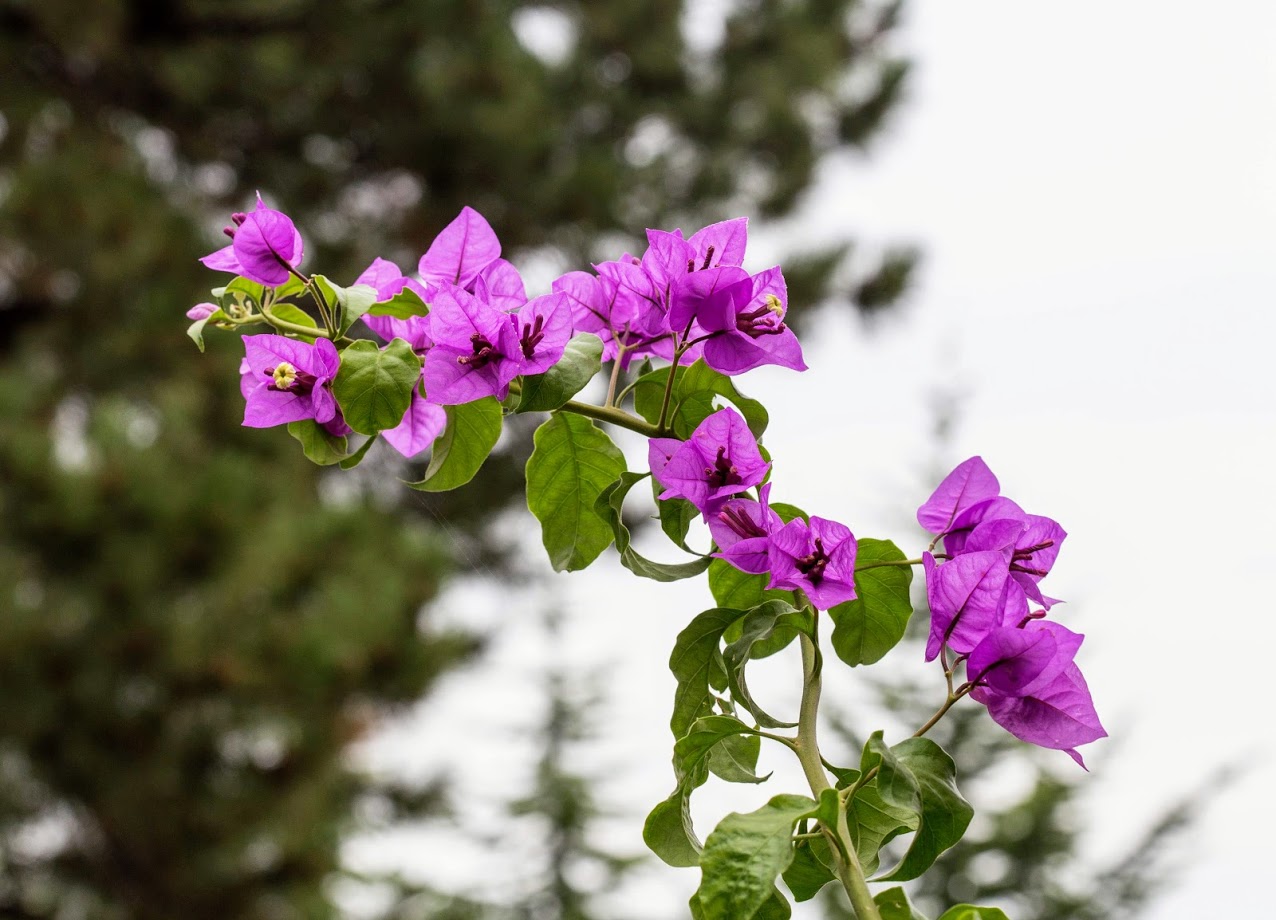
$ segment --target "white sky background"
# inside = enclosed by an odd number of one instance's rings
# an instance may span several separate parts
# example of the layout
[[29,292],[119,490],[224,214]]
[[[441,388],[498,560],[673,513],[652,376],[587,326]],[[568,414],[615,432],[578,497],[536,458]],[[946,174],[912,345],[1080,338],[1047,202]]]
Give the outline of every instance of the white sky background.
[[[1271,573],[1265,545],[1276,517],[1271,456],[1276,440],[1269,355],[1276,333],[1276,4],[1258,1],[1021,3],[1010,0],[913,0],[900,45],[916,60],[910,95],[870,157],[830,160],[800,219],[755,231],[747,267],[759,270],[799,242],[842,237],[920,243],[926,261],[908,307],[870,335],[854,322],[829,320],[806,344],[808,374],[759,369],[741,383],[773,410],[766,441],[776,460],[776,498],[846,522],[861,536],[891,536],[910,554],[924,544],[901,522],[931,491],[931,400],[947,386],[965,394],[949,462],[980,452],[1017,502],[1060,520],[1071,533],[1049,591],[1069,600],[1057,618],[1089,636],[1079,659],[1113,739],[1084,749],[1093,768],[1086,820],[1094,863],[1118,851],[1159,808],[1224,762],[1246,758],[1253,766],[1245,781],[1217,801],[1192,843],[1183,883],[1150,913],[1151,920],[1182,920],[1268,906],[1276,757],[1270,708],[1276,618],[1263,588]],[[368,761],[420,776],[451,765],[470,800],[515,795],[530,774],[530,728],[539,716],[532,685],[548,661],[595,662],[607,669],[608,703],[600,715],[601,736],[580,767],[615,772],[602,797],[621,816],[605,829],[610,847],[639,852],[642,815],[671,789],[667,719],[673,684],[664,665],[677,630],[710,600],[701,580],[665,586],[638,580],[609,559],[592,570],[551,580],[569,614],[564,635],[550,647],[534,615],[552,596],[494,598],[482,588],[458,588],[448,605],[457,619],[499,630],[487,667],[451,679],[418,714],[367,747]],[[395,865],[452,884],[496,869],[513,891],[536,852],[527,840],[492,848],[458,848],[450,834],[403,834],[352,843],[348,855],[356,865]],[[617,917],[677,917],[699,873],[656,865],[615,901]],[[717,785],[695,811],[704,833],[726,809],[746,810],[780,791],[803,791],[800,773],[783,771],[762,788]],[[795,662],[780,655],[751,682],[780,710],[796,699]],[[830,679],[829,696],[854,701],[853,674]],[[503,834],[493,803],[472,820]],[[993,790],[967,789],[976,810],[992,801]]]

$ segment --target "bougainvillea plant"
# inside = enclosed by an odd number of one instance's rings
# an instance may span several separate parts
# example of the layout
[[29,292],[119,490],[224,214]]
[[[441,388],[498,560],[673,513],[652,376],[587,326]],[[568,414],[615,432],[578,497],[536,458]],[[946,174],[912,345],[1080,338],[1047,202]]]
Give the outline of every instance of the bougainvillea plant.
[[[963,697],[984,705],[993,720],[1026,743],[1061,750],[1083,766],[1077,747],[1105,736],[1075,657],[1084,637],[1047,617],[1057,601],[1041,591],[1066,535],[1061,526],[1001,495],[997,478],[979,456],[957,465],[916,512],[933,541],[911,559],[890,541],[856,537],[848,526],[773,500],[772,461],[761,441],[769,420],[765,408],[736,389],[733,378],[766,363],[804,371],[801,345],[785,321],[788,294],[779,266],[751,275],[744,268],[747,220],[728,220],[693,232],[647,230],[648,250],[563,275],[546,294],[530,298],[486,219],[468,207],[438,235],[411,276],[379,258],[348,287],[300,270],[304,243],[291,219],[259,200],[253,213],[232,215],[231,244],[201,261],[235,277],[187,313],[198,346],[207,327],[246,331],[240,382],[248,427],[285,426],[313,462],[352,467],[379,438],[408,458],[431,451],[423,479],[410,487],[435,492],[463,486],[477,474],[511,413],[544,413],[526,469],[527,499],[554,569],[583,570],[614,543],[622,564],[638,577],[669,581],[706,575],[717,606],[693,617],[675,639],[669,664],[676,682],[672,713],[674,789],[645,819],[644,841],[667,864],[702,870],[690,912],[703,920],[788,918],[788,895],[806,901],[830,882],[843,886],[860,920],[919,920],[900,886],[872,893],[868,883],[914,880],[963,835],[974,813],[957,788],[955,762],[925,734]],[[941,667],[943,696],[934,715],[908,738],[889,744],[880,730],[870,735],[858,764],[833,765],[816,742],[822,670],[834,658],[851,667],[877,663],[902,639],[912,612],[909,590],[915,566],[923,570],[931,620],[925,658]],[[763,740],[788,749],[799,761],[810,790],[777,795],[756,812],[728,814],[702,841],[690,818],[689,798],[712,774],[727,782],[760,783],[755,767]],[[794,722],[764,712],[747,690],[746,665],[796,642],[801,648],[802,696]],[[635,550],[621,511],[632,488],[649,477],[661,528],[685,559],[675,564],[650,560]],[[648,438],[647,471],[632,471],[605,426],[628,429]],[[939,920],[1005,920],[999,909],[956,905]],[[688,546],[689,525],[700,517],[714,544],[701,554]],[[575,399],[603,369],[610,362],[601,404]],[[883,846],[908,834],[912,840],[896,864],[881,867]]]

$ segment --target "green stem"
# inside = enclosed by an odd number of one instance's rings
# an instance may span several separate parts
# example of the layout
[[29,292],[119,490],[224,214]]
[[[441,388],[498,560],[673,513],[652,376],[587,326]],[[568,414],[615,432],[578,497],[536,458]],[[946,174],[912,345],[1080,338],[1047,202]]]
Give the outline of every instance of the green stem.
[[603,407],[612,407],[614,403],[615,394],[622,362],[626,351],[624,347],[620,346],[614,360],[606,396]]
[[[279,319],[268,308],[263,306],[261,314],[269,323],[277,329],[284,332],[291,332],[309,337],[316,337],[333,338],[330,333],[316,327],[309,327]],[[241,324],[249,321],[240,321]]]
[[[649,438],[657,437],[659,433],[657,427],[636,416],[630,414],[614,406],[599,406],[573,401],[569,401],[555,410],[569,412],[612,424],[635,432]],[[510,383],[510,393],[521,394],[521,385],[518,380]]]
[[666,433],[665,429],[671,397],[683,352],[681,349],[675,349],[673,360],[666,383],[656,429],[662,434]]
[[[816,643],[803,634],[800,638],[804,676],[803,689],[799,718],[796,752],[813,795],[818,799],[823,791],[832,787],[823,768],[817,740],[817,719],[821,688],[820,664]],[[849,898],[858,920],[881,920],[854,849],[844,808],[839,808],[837,828],[828,828],[836,843],[838,875]]]

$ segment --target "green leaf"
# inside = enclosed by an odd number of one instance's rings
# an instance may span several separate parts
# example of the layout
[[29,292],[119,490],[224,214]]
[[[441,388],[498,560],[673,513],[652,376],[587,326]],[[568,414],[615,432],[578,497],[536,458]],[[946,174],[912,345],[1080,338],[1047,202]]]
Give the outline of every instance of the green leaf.
[[316,274],[312,276],[312,281],[324,298],[333,314],[339,335],[344,335],[355,322],[375,305],[377,297],[375,289],[365,284],[360,284],[347,288],[343,288],[324,276]]
[[[978,907],[966,904],[952,907],[939,917],[938,920],[1008,920],[1007,916],[1001,909],[986,907]],[[884,916],[883,920],[888,920]]]
[[766,713],[751,697],[746,685],[745,668],[756,644],[772,642],[777,634],[788,635],[790,640],[801,632],[811,636],[814,626],[810,612],[799,611],[785,600],[770,600],[748,611],[741,624],[740,637],[726,647],[723,653],[732,697],[736,703],[748,710],[762,727],[792,727],[798,723],[780,721]]
[[396,338],[382,350],[370,340],[356,341],[342,351],[340,368],[333,384],[333,392],[342,410],[346,423],[357,432],[369,435],[395,427],[400,423],[410,404],[413,389],[421,375],[421,360],[406,341]]
[[352,469],[361,462],[377,439],[375,435],[365,439],[362,445],[356,450],[340,461],[340,467],[344,470]]
[[646,818],[643,830],[644,843],[663,861],[672,867],[693,867],[699,864],[702,846],[695,834],[689,810],[689,796],[680,786],[669,798],[656,805]]
[[677,498],[662,500],[658,497],[665,489],[653,476],[652,481],[652,490],[662,530],[675,545],[689,553],[695,553],[685,542],[691,524],[699,515],[699,511],[687,499]]
[[327,432],[323,427],[311,419],[288,423],[287,428],[289,434],[301,443],[304,455],[317,465],[333,465],[347,458],[347,439],[343,437],[336,437]]
[[555,571],[573,571],[587,567],[613,540],[612,528],[595,510],[599,495],[626,471],[624,456],[607,435],[596,427],[591,420],[575,414],[554,413],[534,434],[534,449],[526,468],[528,507],[542,525],[542,539]]
[[804,511],[796,506],[787,503],[777,502],[770,505],[771,510],[775,512],[782,520],[786,524],[795,519],[799,518],[808,523],[810,519],[808,514]]
[[205,352],[205,344],[203,338],[203,331],[206,324],[210,322],[216,322],[221,319],[225,319],[226,315],[222,310],[218,309],[207,317],[192,322],[187,331],[187,335],[197,346],[201,352]]
[[248,301],[259,308],[262,304],[264,299],[266,288],[259,283],[242,276],[238,276],[222,288],[214,289],[213,294],[223,308],[233,304],[241,304]]
[[809,901],[829,882],[835,880],[835,875],[831,868],[834,859],[827,841],[822,837],[799,841],[795,844],[793,861],[783,873],[783,879],[797,902]]
[[[740,735],[757,735],[756,731],[734,717],[722,715],[711,715],[696,720],[687,734],[676,742],[674,748],[674,767],[681,788],[690,789],[702,784],[706,776],[708,768],[707,759],[714,748],[729,738]],[[744,769],[744,764],[734,764],[732,777],[724,777],[734,782],[761,783],[770,776],[757,777],[751,769]]]
[[503,419],[500,403],[493,397],[486,397],[469,403],[446,407],[447,423],[443,432],[433,444],[429,464],[422,480],[408,484],[414,489],[430,492],[440,492],[458,488],[471,480],[490,454],[500,435]]
[[[716,602],[719,606],[745,610],[755,607],[769,600],[792,600],[792,593],[780,590],[767,590],[765,586],[770,578],[765,574],[755,575],[743,572],[722,559],[714,559],[708,570],[709,587]],[[737,633],[730,636],[728,642],[738,638]],[[761,654],[754,657],[766,657]]]
[[870,782],[856,792],[847,809],[848,826],[861,867],[866,875],[873,875],[879,867],[879,850],[898,835],[914,830],[917,825],[917,817],[911,809],[896,807],[884,801],[874,784]]
[[[871,786],[893,810],[906,810],[916,818],[915,834],[908,851],[896,867],[877,880],[904,881],[916,878],[926,871],[940,854],[960,840],[973,816],[973,810],[958,791],[955,782],[955,766],[951,758],[934,742],[926,738],[910,738],[888,749],[882,740],[882,732],[875,732],[866,743],[860,769],[866,771],[876,765],[879,771]],[[855,796],[856,800],[865,790],[861,789]]]
[[[280,320],[297,325],[317,329],[317,323],[310,315],[297,306],[287,303],[274,304],[270,309],[271,315]],[[311,336],[296,334],[296,337],[303,341],[313,343],[318,336]]]
[[753,916],[752,920],[790,920],[793,911],[787,901],[777,888],[773,887],[768,898]]
[[709,677],[714,666],[713,661],[724,631],[734,622],[744,616],[744,612],[736,609],[714,608],[697,615],[678,635],[668,664],[677,682],[670,726],[675,738],[681,738],[689,729],[709,698]]
[[[715,410],[714,397],[721,396],[737,408],[755,437],[761,437],[769,421],[768,414],[760,402],[743,396],[736,388],[731,379],[710,368],[701,360],[679,371],[670,400],[670,424],[678,438],[687,438],[701,421]],[[658,421],[670,368],[664,367],[641,376],[634,386],[634,406],[637,413],[654,425]]]
[[926,918],[912,906],[902,887],[895,887],[877,894],[874,899],[883,920],[926,920]]
[[795,822],[813,814],[816,804],[812,799],[796,795],[781,795],[773,798],[762,808],[748,814],[732,813],[724,818],[706,840],[700,859],[702,878],[697,894],[705,920],[746,920],[755,916],[772,895],[775,879],[787,869],[793,858],[792,833]]
[[891,541],[862,539],[858,543],[856,561],[857,569],[854,576],[857,598],[831,608],[828,612],[833,622],[832,643],[837,656],[850,666],[875,663],[902,639],[912,612],[910,589],[913,574],[910,566],[876,566],[860,569],[861,564],[887,561],[904,561],[907,557]]
[[757,784],[764,781],[770,776],[758,777],[756,771],[761,745],[761,738],[754,733],[729,735],[708,751],[707,765],[711,773],[728,782]]
[[610,525],[622,564],[637,575],[662,582],[669,582],[696,576],[705,571],[712,561],[711,557],[703,556],[690,562],[678,564],[658,563],[648,559],[632,548],[630,531],[623,522],[622,510],[624,499],[635,484],[648,477],[649,473],[633,473],[625,472],[599,494],[594,511]]
[[405,287],[402,291],[386,301],[375,303],[366,311],[367,315],[376,316],[387,316],[399,319],[408,319],[414,316],[423,316],[428,314],[428,307],[418,294],[410,288]]
[[272,289],[273,297],[276,302],[290,297],[299,296],[305,292],[305,284],[300,278],[291,273],[288,278],[283,284],[279,285]]
[[562,406],[588,384],[601,369],[602,342],[597,336],[587,333],[582,333],[573,337],[567,344],[562,358],[543,374],[524,378],[519,405],[515,411],[519,413],[531,411],[551,411]]

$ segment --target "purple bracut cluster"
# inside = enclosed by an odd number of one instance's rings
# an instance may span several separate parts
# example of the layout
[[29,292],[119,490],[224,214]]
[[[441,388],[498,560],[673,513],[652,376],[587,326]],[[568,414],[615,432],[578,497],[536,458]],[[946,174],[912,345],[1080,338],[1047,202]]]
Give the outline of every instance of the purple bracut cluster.
[[[746,573],[770,573],[769,588],[804,591],[816,609],[825,609],[855,598],[854,569],[857,544],[849,529],[840,523],[813,516],[807,521],[799,517],[786,523],[769,506],[770,484],[762,484],[770,469],[743,418],[732,408],[724,408],[706,418],[686,441],[659,437],[649,442],[649,462],[653,475],[665,488],[660,499],[685,498],[701,512],[720,551],[715,554]],[[740,495],[744,491],[759,485],[759,502]]]
[[595,264],[595,273],[570,272],[556,281],[552,289],[568,296],[576,329],[594,333],[604,341],[604,358],[619,356],[623,366],[640,357],[651,356],[688,363],[702,357],[711,368],[732,376],[768,363],[805,371],[800,344],[784,321],[788,292],[778,266],[753,276],[741,269],[747,240],[747,218],[739,218],[707,226],[685,239],[680,231],[647,230],[648,248],[641,258],[626,253],[616,260]]
[[1084,680],[1074,660],[1084,637],[1044,618],[1057,601],[1042,594],[1038,584],[1051,570],[1066,533],[1054,520],[1027,513],[1000,492],[999,482],[980,457],[972,457],[956,467],[918,510],[917,519],[945,548],[941,558],[927,552],[924,556],[927,594],[932,616],[926,657],[933,661],[945,647],[964,659],[972,697],[985,705],[993,719],[1021,740],[1068,753],[1078,764],[1085,766],[1075,747],[1106,736]]

